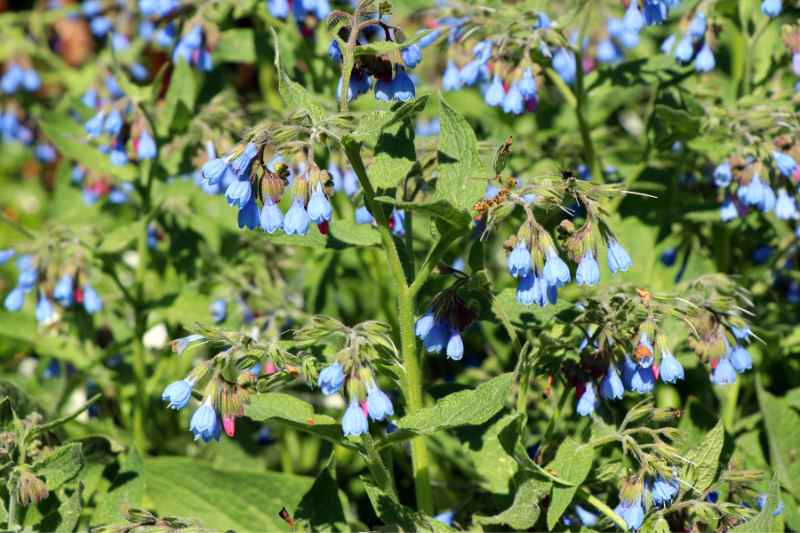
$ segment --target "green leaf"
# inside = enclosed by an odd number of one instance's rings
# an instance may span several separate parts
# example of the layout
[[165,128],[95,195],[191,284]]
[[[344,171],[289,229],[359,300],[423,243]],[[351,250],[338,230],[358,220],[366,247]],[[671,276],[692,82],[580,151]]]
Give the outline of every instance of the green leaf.
[[181,125],[175,125],[176,117],[183,117],[187,124],[195,108],[195,101],[197,94],[197,89],[193,70],[185,60],[181,59],[175,64],[165,98],[165,105],[162,112],[158,113],[158,129],[161,136],[167,136],[171,130],[180,129]]
[[[8,431],[13,420],[12,410],[20,418],[27,416],[30,412],[40,410],[35,402],[29,397],[27,393],[12,383],[4,380],[0,380],[0,429]],[[5,324],[9,324],[6,320],[6,315],[0,319],[0,328]],[[0,330],[0,333],[6,334],[3,330]],[[11,313],[12,317],[18,313]]]
[[139,233],[141,226],[141,222],[137,221],[118,226],[110,232],[104,235],[99,245],[95,250],[96,253],[115,254],[126,250]]
[[258,421],[274,420],[316,435],[336,443],[343,443],[343,436],[340,424],[336,420],[329,416],[315,413],[312,405],[291,395],[282,393],[264,393],[254,395],[245,409],[245,416]]
[[763,533],[782,532],[785,530],[782,516],[773,516],[773,513],[776,509],[780,501],[779,486],[777,479],[773,478],[767,495],[767,500],[762,510],[752,519],[730,530],[731,532],[744,533]]
[[[289,531],[288,525],[279,517],[279,512],[284,507],[293,515],[304,494],[308,492],[314,482],[312,478],[269,472],[224,471],[213,468],[195,458],[173,457],[163,457],[146,460],[144,468],[148,506],[162,516],[188,516],[200,521],[205,528],[221,531]],[[326,501],[317,504],[324,505],[331,503]]]
[[474,515],[473,520],[477,523],[483,525],[506,525],[515,530],[527,530],[533,527],[539,517],[541,511],[539,503],[548,493],[551,484],[544,481],[531,477],[522,482],[515,494],[513,502],[509,508],[494,516],[488,516]]
[[449,105],[440,94],[440,139],[438,151],[438,178],[436,184],[436,193],[434,199],[444,199],[460,210],[471,211],[474,204],[484,194],[489,173],[480,160],[476,135],[466,119]]
[[560,478],[574,485],[572,486],[553,485],[551,499],[547,514],[548,529],[552,530],[571,503],[579,487],[589,474],[594,458],[594,450],[589,444],[581,444],[568,436],[559,447],[553,460],[546,468]]
[[776,397],[765,391],[758,382],[757,387],[757,394],[761,412],[764,418],[764,424],[769,447],[770,463],[782,486],[797,497],[800,492],[800,415],[788,403],[785,399]]
[[57,489],[67,482],[76,477],[83,467],[84,462],[82,454],[82,446],[78,442],[59,447],[54,451],[34,464],[32,468],[35,474],[45,477],[48,490],[52,491]]
[[721,419],[712,430],[706,434],[701,443],[696,447],[688,451],[686,458],[687,463],[684,467],[680,479],[688,486],[693,488],[697,493],[702,494],[709,488],[714,481],[719,467],[719,460],[724,444],[725,431]]
[[364,478],[363,483],[368,496],[377,516],[388,526],[398,526],[405,531],[422,531],[445,532],[453,530],[444,524],[425,515],[412,510],[396,502],[387,494],[383,492]]
[[382,131],[379,136],[374,151],[375,155],[371,163],[367,165],[369,179],[375,188],[384,189],[395,187],[407,176],[417,161],[416,152],[414,144],[414,129],[408,121],[403,121]]
[[401,209],[417,212],[443,221],[456,228],[465,228],[470,225],[471,220],[468,214],[463,211],[457,209],[447,202],[442,200],[437,200],[424,203],[401,201],[385,196],[380,196],[375,198],[378,202],[393,205]]
[[317,477],[312,486],[303,497],[298,506],[295,515],[296,519],[307,520],[312,531],[350,531],[346,519],[344,509],[347,504],[345,497],[340,492],[335,477],[335,469],[331,466],[323,469]]
[[517,471],[517,462],[508,452],[512,452],[519,435],[519,428],[520,414],[510,414],[480,426],[468,426],[457,429],[455,435],[462,444],[465,455],[471,459],[480,478],[480,486],[493,494],[508,494],[510,489],[510,483]]
[[275,67],[278,73],[278,90],[287,108],[292,111],[302,111],[308,113],[313,123],[318,123],[323,121],[327,115],[325,108],[319,102],[316,96],[309,92],[299,84],[289,78],[282,67],[280,59],[280,52],[277,35],[273,27],[269,28],[272,33],[275,51]]
[[429,96],[425,95],[414,100],[397,105],[392,111],[382,110],[374,110],[356,115],[356,119],[357,127],[347,136],[351,139],[360,142],[366,142],[371,141],[378,137],[383,130],[403,121],[412,119],[426,107]]
[[251,64],[256,62],[255,34],[253,30],[249,28],[235,28],[221,32],[216,46],[212,54],[213,65],[216,65],[223,62],[240,63],[246,63]]
[[399,430],[406,430],[419,434],[430,434],[434,432],[466,425],[479,425],[486,422],[502,409],[505,405],[513,378],[513,373],[505,373],[480,385],[476,389],[456,392],[447,396],[436,402],[434,406],[425,408],[411,415],[407,415],[397,422]]
[[43,133],[57,148],[64,157],[75,160],[90,169],[97,174],[113,176],[124,181],[131,181],[135,179],[136,173],[136,168],[132,164],[118,165],[113,165],[108,155],[104,154],[88,143],[87,136],[81,125],[65,115],[54,112],[43,111],[39,116],[37,121]]
[[67,533],[75,531],[80,519],[81,514],[83,507],[82,503],[83,487],[82,482],[75,491],[69,496],[61,502],[56,512],[45,517],[41,525],[41,531],[53,531],[57,533]]
[[108,491],[99,501],[91,520],[92,525],[112,524],[121,522],[125,520],[125,513],[128,508],[140,506],[145,493],[144,466],[141,455],[136,448],[131,448],[128,453],[121,461],[119,473],[117,474],[111,487]]

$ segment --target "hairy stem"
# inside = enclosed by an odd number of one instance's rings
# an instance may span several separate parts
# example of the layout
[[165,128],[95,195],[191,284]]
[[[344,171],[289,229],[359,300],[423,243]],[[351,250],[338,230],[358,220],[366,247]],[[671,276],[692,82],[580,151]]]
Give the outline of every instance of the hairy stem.
[[[402,385],[407,414],[413,414],[423,408],[422,375],[414,330],[415,296],[420,284],[415,283],[409,286],[402,263],[382,205],[375,201],[375,194],[367,175],[360,153],[360,144],[351,140],[344,140],[343,143],[347,157],[362,186],[365,203],[375,219],[387,257],[388,263],[398,290],[398,321],[401,352],[404,370]],[[412,465],[418,509],[427,514],[433,514],[433,502],[429,468],[430,460],[424,439],[416,436],[411,442]]]
[[600,180],[602,176],[595,149],[591,136],[590,127],[586,115],[586,111],[587,97],[584,82],[584,77],[581,52],[578,49],[575,53],[576,81],[575,95],[576,99],[575,111],[579,126],[584,152],[586,163],[590,170],[593,180]]

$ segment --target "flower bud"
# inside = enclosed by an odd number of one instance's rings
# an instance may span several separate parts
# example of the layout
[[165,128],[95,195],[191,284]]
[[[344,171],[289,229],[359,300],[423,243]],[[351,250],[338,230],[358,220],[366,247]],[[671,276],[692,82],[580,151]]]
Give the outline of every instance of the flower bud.
[[19,482],[17,489],[17,498],[20,504],[24,506],[28,506],[32,503],[38,503],[49,495],[46,485],[43,481],[28,471],[21,471]]

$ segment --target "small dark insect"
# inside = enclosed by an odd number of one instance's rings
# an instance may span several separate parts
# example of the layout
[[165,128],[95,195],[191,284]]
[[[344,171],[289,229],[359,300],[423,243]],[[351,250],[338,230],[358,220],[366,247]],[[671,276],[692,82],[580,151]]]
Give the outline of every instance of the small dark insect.
[[565,168],[560,171],[560,172],[562,179],[566,180],[573,179],[577,179],[577,175],[570,169]]
[[294,521],[293,519],[285,507],[283,507],[279,513],[280,518],[286,522],[289,526],[293,528],[294,526]]

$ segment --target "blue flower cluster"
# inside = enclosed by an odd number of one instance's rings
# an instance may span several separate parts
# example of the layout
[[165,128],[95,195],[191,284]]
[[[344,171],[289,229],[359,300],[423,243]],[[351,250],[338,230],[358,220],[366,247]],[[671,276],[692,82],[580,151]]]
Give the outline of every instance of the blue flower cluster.
[[[26,295],[30,293],[37,294],[35,313],[36,320],[41,324],[48,324],[58,318],[54,302],[66,309],[75,306],[81,306],[88,314],[95,314],[102,310],[103,304],[102,300],[91,284],[85,281],[81,283],[78,279],[78,275],[71,271],[63,273],[56,281],[52,289],[47,289],[50,284],[47,279],[40,279],[40,274],[46,271],[36,258],[31,255],[18,255],[16,259],[16,266],[19,272],[16,287],[7,294],[4,300],[5,309],[12,312],[18,311],[23,307]],[[4,264],[16,256],[15,250],[11,249],[0,250],[0,264]]]
[[727,339],[724,339],[726,351],[722,357],[711,362],[712,371],[711,376],[711,382],[717,385],[726,385],[735,383],[737,378],[737,374],[743,373],[752,368],[752,359],[750,354],[743,344],[747,342],[752,333],[748,327],[740,328],[733,327],[731,331],[736,342],[732,348]]
[[695,69],[699,74],[712,71],[717,64],[707,38],[708,27],[706,15],[702,11],[698,11],[690,21],[686,32],[679,41],[675,34],[670,35],[661,45],[661,51],[665,54],[673,54],[677,62],[683,65],[694,63]]
[[464,344],[461,334],[463,327],[440,312],[439,316],[431,309],[418,319],[415,326],[415,334],[421,340],[426,351],[430,353],[440,353],[444,350],[447,358],[459,362],[464,356]]
[[342,431],[345,436],[358,436],[368,433],[369,429],[368,418],[376,422],[390,419],[394,414],[394,409],[391,400],[387,394],[379,388],[368,369],[362,367],[361,371],[349,371],[346,376],[345,367],[338,360],[323,369],[319,374],[317,383],[324,395],[329,396],[337,393],[344,387],[349,391],[349,402],[341,421]]
[[771,157],[772,165],[778,178],[787,186],[779,188],[777,196],[771,185],[767,174],[763,180],[758,168],[760,164],[753,158],[743,159],[736,156],[719,164],[715,169],[713,175],[714,184],[725,193],[720,209],[720,219],[727,222],[745,215],[751,207],[763,213],[774,212],[777,217],[783,220],[797,220],[799,212],[795,196],[797,189],[796,183],[800,175],[800,168],[792,154],[782,150],[774,150]]
[[41,86],[41,80],[37,72],[29,65],[24,66],[16,62],[6,65],[5,71],[0,79],[0,89],[4,94],[9,95],[15,94],[19,91],[33,92],[38,91]]
[[649,504],[654,508],[665,508],[669,506],[677,495],[680,488],[678,476],[673,472],[672,477],[667,477],[657,474],[653,477],[648,477],[643,484],[641,482],[625,486],[621,495],[619,504],[613,509],[625,522],[628,528],[633,531],[638,531],[642,526]]
[[[306,235],[312,222],[317,225],[321,233],[326,234],[333,215],[333,210],[327,189],[330,176],[327,172],[320,172],[314,163],[303,168],[302,174],[293,175],[279,157],[275,158],[265,167],[266,177],[258,182],[258,187],[253,187],[253,167],[260,150],[255,143],[251,142],[238,147],[224,157],[212,157],[202,166],[203,189],[211,192],[226,183],[224,195],[230,205],[238,208],[238,224],[240,228],[255,229],[259,227],[270,234],[282,230],[289,235]],[[284,215],[279,206],[286,184],[290,184],[292,189],[291,205]],[[262,208],[258,207],[257,198],[262,198]]]

